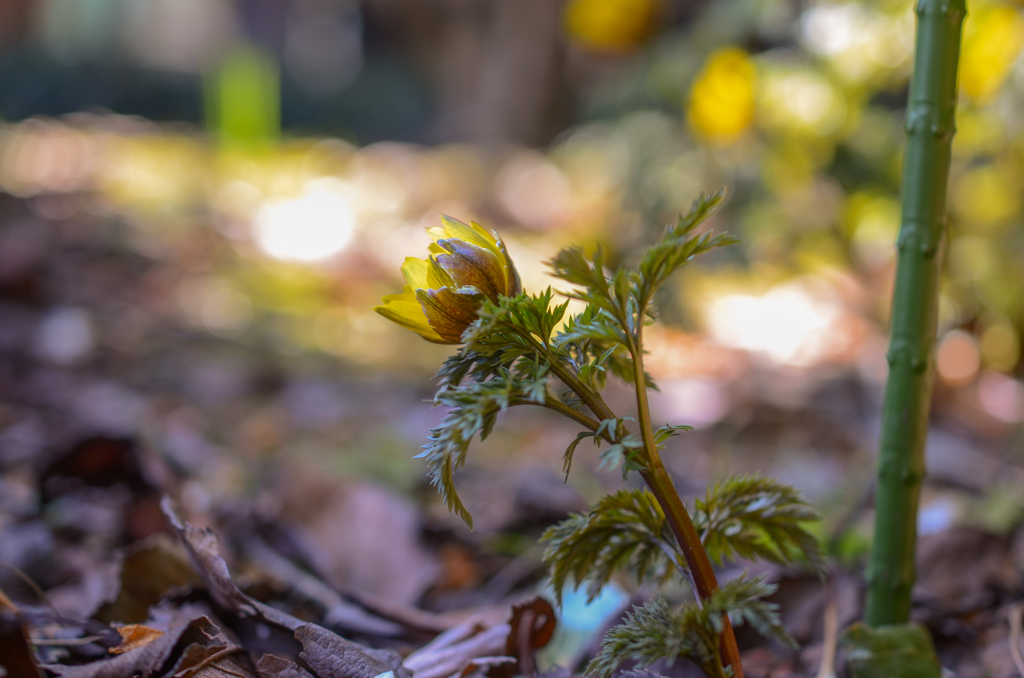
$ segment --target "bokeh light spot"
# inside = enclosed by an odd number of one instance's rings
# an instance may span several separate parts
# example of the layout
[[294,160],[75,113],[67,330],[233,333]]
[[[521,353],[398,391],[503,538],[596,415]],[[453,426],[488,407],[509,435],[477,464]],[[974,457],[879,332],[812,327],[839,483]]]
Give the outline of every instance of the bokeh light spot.
[[783,68],[769,74],[765,79],[762,102],[764,122],[768,127],[790,130],[822,136],[836,134],[842,127],[847,115],[847,105],[844,95],[829,81],[816,72]]
[[977,344],[973,336],[961,330],[952,330],[944,335],[940,341],[936,355],[936,366],[939,376],[946,382],[952,385],[959,385],[969,382],[976,374],[980,366],[980,355]]
[[255,239],[261,250],[275,259],[311,262],[327,259],[340,252],[350,241],[354,228],[354,216],[351,204],[341,190],[338,179],[321,179],[310,183],[305,193],[297,198],[267,201],[257,212],[253,226]]
[[44,317],[37,330],[37,352],[44,358],[52,362],[65,365],[80,362],[88,357],[95,347],[95,335],[91,315],[86,309],[75,307],[54,309]]
[[1006,423],[1019,423],[1024,420],[1024,384],[1006,375],[994,372],[985,372],[979,380],[977,395],[979,403],[984,411],[991,416]]
[[688,117],[690,124],[697,133],[710,140],[722,143],[730,142],[740,135],[750,126],[754,112],[754,91],[756,79],[756,68],[746,51],[736,48],[728,48],[713,53],[698,76],[692,87],[688,109]]
[[806,366],[818,362],[838,340],[836,333],[839,309],[813,296],[798,283],[790,283],[773,289],[763,296],[736,294],[724,295],[713,300],[708,308],[707,321],[709,333],[722,345],[762,353],[777,363]]
[[955,188],[954,207],[957,213],[962,219],[981,224],[991,224],[1005,221],[1016,216],[1021,207],[1018,185],[1006,172],[990,164],[969,171],[960,178]]
[[1003,316],[989,322],[981,335],[979,346],[983,360],[986,366],[996,371],[1008,371],[1013,369],[1019,360],[1020,350],[1020,343],[1019,338],[1012,324]]
[[570,39],[576,44],[589,50],[605,52],[618,52],[629,51],[643,43],[652,32],[658,16],[659,4],[656,0],[570,0],[565,9],[565,28]]
[[972,9],[965,23],[959,71],[960,89],[971,98],[979,102],[988,101],[996,94],[1009,73],[1010,68],[1024,45],[1024,21],[1016,9],[1007,5],[992,5]]
[[860,194],[851,197],[849,206],[852,230],[851,244],[859,259],[870,268],[878,268],[891,262],[895,255],[895,246],[900,220],[900,206],[895,198],[888,196]]
[[512,216],[525,225],[535,228],[543,228],[557,225],[558,220],[566,213],[571,201],[571,185],[560,169],[540,155],[531,153],[518,156],[506,164],[497,177],[497,192],[502,205]]

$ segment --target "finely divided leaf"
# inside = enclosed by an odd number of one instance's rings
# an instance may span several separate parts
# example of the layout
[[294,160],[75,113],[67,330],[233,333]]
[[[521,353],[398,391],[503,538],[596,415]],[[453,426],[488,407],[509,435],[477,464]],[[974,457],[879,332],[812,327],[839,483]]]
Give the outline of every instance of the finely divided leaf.
[[798,555],[803,555],[817,573],[822,574],[825,569],[825,563],[817,539],[803,527],[803,523],[819,520],[818,514],[803,499],[797,490],[775,479],[756,475],[747,475],[727,479],[709,488],[704,499],[697,499],[693,519],[709,556],[718,563],[731,558],[762,559],[785,564],[793,562]]
[[657,289],[677,270],[697,255],[718,247],[737,243],[738,239],[727,234],[713,235],[709,233],[693,236],[692,232],[711,212],[721,200],[723,195],[721,191],[708,195],[702,193],[694,203],[688,215],[680,217],[676,226],[667,228],[661,241],[646,251],[633,275],[633,298],[637,307],[646,311]]
[[565,452],[563,458],[563,470],[566,482],[567,482],[571,466],[574,451],[581,441],[587,438],[596,438],[596,433],[589,431],[585,431],[578,434],[574,440],[570,443]]
[[660,449],[664,447],[663,443],[672,437],[679,435],[679,431],[692,431],[694,427],[687,425],[669,425],[667,424],[654,432],[654,438],[656,443]]
[[632,360],[626,342],[626,336],[620,324],[611,314],[595,305],[589,305],[579,314],[571,317],[554,339],[553,343],[559,355],[573,365],[580,380],[589,387],[598,390],[603,390],[607,374],[611,373],[628,383],[632,382]]
[[435,403],[447,406],[450,410],[440,424],[431,430],[422,452],[416,458],[426,458],[430,481],[439,491],[446,506],[472,528],[472,517],[458,496],[454,484],[454,473],[463,466],[470,442],[476,434],[485,439],[493,428],[498,413],[513,405],[531,402],[543,405],[547,388],[547,365],[521,361],[510,370],[501,367],[491,379],[466,385],[442,387],[435,397]]
[[708,676],[728,675],[721,665],[719,655],[720,637],[724,628],[723,615],[728,613],[734,625],[748,623],[761,634],[778,639],[791,647],[795,645],[782,626],[778,616],[777,605],[762,600],[777,588],[765,582],[763,577],[748,579],[744,576],[723,585],[700,607],[692,603],[686,604],[674,612],[661,595],[627,614],[625,621],[611,630],[604,639],[601,651],[587,667],[586,674],[598,678],[609,678],[623,661],[634,660],[639,669],[663,658],[670,664],[679,657],[693,661]]
[[629,660],[636,661],[636,668],[642,668],[664,659],[671,665],[679,656],[691,660],[708,676],[723,675],[717,649],[717,635],[714,629],[702,626],[700,610],[695,605],[688,605],[675,612],[660,594],[654,600],[637,607],[627,614],[624,622],[609,631],[602,642],[600,653],[586,666],[585,675],[595,678],[610,678],[622,662]]
[[569,518],[547,529],[540,540],[547,543],[543,561],[549,566],[552,586],[559,600],[567,584],[574,588],[585,584],[589,600],[593,599],[616,572],[628,567],[640,581],[651,579],[663,583],[672,572],[671,563],[680,568],[685,567],[677,545],[661,509],[649,491],[639,490],[620,490],[603,498],[591,506],[586,514],[571,514]]
[[766,582],[763,576],[748,579],[745,574],[723,585],[712,597],[705,606],[712,619],[716,618],[715,612],[729,614],[731,620],[735,626],[748,624],[764,637],[774,639],[794,649],[799,648],[782,625],[777,604],[765,601],[764,598],[775,592],[778,586]]

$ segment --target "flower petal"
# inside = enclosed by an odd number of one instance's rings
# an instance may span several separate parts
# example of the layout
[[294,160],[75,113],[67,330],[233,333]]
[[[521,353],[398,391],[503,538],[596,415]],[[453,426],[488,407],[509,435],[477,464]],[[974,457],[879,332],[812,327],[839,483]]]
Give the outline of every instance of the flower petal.
[[374,307],[374,311],[399,325],[416,332],[429,341],[436,343],[452,343],[443,339],[431,326],[412,288],[406,285],[402,294],[390,295],[383,297],[383,304]]
[[500,259],[492,251],[458,239],[442,239],[437,242],[447,253],[436,256],[437,261],[460,287],[470,286],[474,287],[494,302],[498,301],[499,296],[507,293],[507,275]]
[[467,287],[457,289],[446,287],[435,290],[416,290],[416,296],[430,325],[446,343],[462,343],[461,337],[470,324],[475,321],[482,297],[476,289]]
[[429,228],[427,232],[435,240],[452,238],[461,240],[492,251],[496,254],[501,254],[497,248],[495,236],[478,224],[468,225],[456,219],[442,215],[442,226]]
[[503,267],[506,272],[506,290],[504,294],[511,297],[519,294],[522,290],[522,286],[521,279],[505,244],[500,236],[496,236],[497,240],[496,242],[501,258]]
[[440,288],[456,284],[445,270],[432,259],[424,260],[407,257],[402,267],[402,272],[408,284],[414,289]]

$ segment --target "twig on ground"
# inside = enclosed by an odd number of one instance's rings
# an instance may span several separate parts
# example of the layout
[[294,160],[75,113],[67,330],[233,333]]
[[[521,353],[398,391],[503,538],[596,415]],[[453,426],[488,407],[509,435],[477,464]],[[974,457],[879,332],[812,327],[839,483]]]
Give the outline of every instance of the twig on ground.
[[[0,558],[0,566],[3,566],[10,570],[15,576],[28,586],[38,599],[54,612],[58,620],[62,620],[63,616],[52,603],[42,590],[29,575],[14,565]],[[5,596],[3,596],[4,605],[16,609],[16,606]]]
[[28,638],[28,644],[36,646],[75,646],[84,645],[105,640],[102,636],[93,635],[75,639],[46,639]]
[[1016,667],[1020,675],[1024,678],[1024,657],[1021,652],[1020,645],[1020,641],[1022,633],[1022,615],[1024,615],[1024,603],[1018,602],[1011,607],[1009,611],[1010,634],[1009,639],[1010,652]]
[[[247,650],[240,646],[231,646],[223,649],[207,657],[197,664],[180,671],[174,674],[173,678],[188,678],[213,665],[226,657],[239,654],[248,656]],[[227,674],[241,678],[249,678],[246,676],[218,665],[217,670]]]
[[838,610],[831,584],[828,588],[826,607],[824,613],[824,627],[823,650],[821,665],[815,678],[836,678],[835,667],[835,662],[838,634]]

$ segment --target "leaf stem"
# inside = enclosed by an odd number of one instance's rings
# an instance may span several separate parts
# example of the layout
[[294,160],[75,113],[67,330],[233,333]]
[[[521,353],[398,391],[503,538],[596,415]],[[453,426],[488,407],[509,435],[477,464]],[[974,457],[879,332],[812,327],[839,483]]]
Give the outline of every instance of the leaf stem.
[[551,367],[551,371],[569,387],[601,420],[617,418],[598,393],[593,391],[580,381],[564,363],[548,346],[539,344],[532,336],[529,338],[538,354],[547,358]]
[[[555,411],[589,429],[596,432],[600,426],[600,422],[585,414],[568,406],[556,399],[549,397],[542,403],[522,398],[513,399],[511,403],[513,405],[529,404],[536,405]],[[609,433],[605,432],[601,435],[608,443],[614,443],[614,440]]]
[[[689,578],[698,601],[703,602],[717,590],[718,584],[709,558],[693,523],[660,457],[653,434],[643,359],[642,342],[643,318],[642,314],[633,333],[629,332],[625,323],[621,323],[627,335],[627,346],[633,358],[633,378],[637,401],[638,423],[645,452],[647,469],[641,475],[661,507],[679,544],[689,569]],[[618,419],[598,393],[593,391],[580,381],[557,355],[547,345],[542,345],[531,336],[530,340],[538,354],[546,357],[554,374],[560,379],[602,420]],[[729,618],[725,616],[720,650],[724,666],[733,666],[734,678],[744,678],[735,636]],[[557,411],[592,430],[596,430],[600,423],[558,401],[547,399],[544,406]],[[614,442],[606,432],[605,439]]]
[[[635,336],[629,336],[628,347],[633,359],[633,374],[638,410],[638,422],[646,455],[647,469],[641,475],[664,512],[674,533],[689,567],[691,580],[697,600],[702,603],[718,589],[718,583],[709,558],[692,521],[660,457],[653,433],[643,361],[642,340],[642,322],[638,322]],[[724,664],[733,666],[734,678],[743,678],[743,671],[733,629],[727,615],[723,619],[724,624],[720,650]]]

